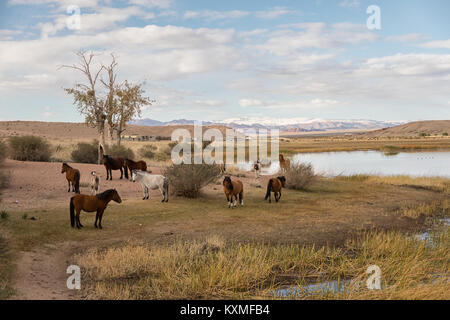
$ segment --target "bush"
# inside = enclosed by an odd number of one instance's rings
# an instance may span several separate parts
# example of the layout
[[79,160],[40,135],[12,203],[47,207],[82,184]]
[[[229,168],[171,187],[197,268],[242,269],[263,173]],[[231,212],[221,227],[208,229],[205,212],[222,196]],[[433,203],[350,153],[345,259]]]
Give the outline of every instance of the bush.
[[2,162],[7,156],[7,151],[8,147],[7,147],[6,143],[0,141],[0,162]]
[[450,135],[447,133],[449,132],[445,132],[441,135],[446,136]]
[[0,218],[5,220],[9,218],[9,214],[7,212],[3,210],[2,212],[1,210],[0,217]]
[[107,155],[108,155],[112,157],[119,157],[121,158],[133,160],[135,157],[134,152],[129,148],[127,148],[121,145],[113,145],[107,148]]
[[71,152],[71,157],[74,162],[81,163],[91,163],[96,164],[98,161],[98,142],[94,141],[95,142],[89,143],[82,142],[77,144],[77,148]]
[[49,161],[51,156],[51,151],[49,143],[40,137],[34,136],[21,136],[19,137],[12,137],[9,139],[10,153],[11,158],[16,160],[25,161]]
[[287,188],[291,189],[300,190],[304,190],[313,183],[316,178],[312,165],[310,164],[298,163],[300,164],[291,164],[290,169],[286,172],[285,176],[286,178]]
[[201,188],[209,184],[218,178],[221,174],[218,166],[205,164],[182,164],[178,165],[173,165],[165,171],[165,175],[169,180],[170,189],[177,195],[191,198],[195,198],[199,196]]
[[155,155],[155,151],[157,150],[157,147],[151,144],[149,144],[140,148],[138,152],[139,152],[139,155],[145,158],[152,159],[153,159]]

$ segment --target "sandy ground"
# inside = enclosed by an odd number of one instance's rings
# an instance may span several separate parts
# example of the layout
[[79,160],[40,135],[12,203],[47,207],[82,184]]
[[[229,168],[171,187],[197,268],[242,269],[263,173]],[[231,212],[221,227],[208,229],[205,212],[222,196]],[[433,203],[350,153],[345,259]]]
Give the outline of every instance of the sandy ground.
[[[23,162],[11,160],[6,160],[2,168],[10,174],[10,187],[3,192],[2,197],[2,204],[8,211],[19,211],[30,210],[42,208],[53,208],[62,205],[67,205],[69,200],[74,194],[73,192],[67,193],[68,186],[65,174],[61,174],[61,163],[27,162]],[[80,191],[84,194],[89,194],[90,172],[95,171],[99,173],[101,177],[101,192],[114,187],[119,193],[123,200],[130,199],[139,199],[142,195],[142,189],[139,183],[134,183],[125,179],[120,179],[120,171],[113,171],[113,180],[106,181],[106,172],[103,165],[83,164],[78,164],[68,163],[73,167],[79,169],[81,174],[80,185]],[[161,173],[164,169],[160,167],[151,167],[152,173]],[[151,191],[151,197],[155,196],[160,198],[160,193],[157,191]]]
[[[28,251],[22,251],[18,254],[15,286],[16,294],[12,299],[39,300],[71,299],[82,298],[75,292],[65,287],[67,276],[66,270],[69,260],[76,251],[92,244],[86,243],[62,242],[64,243],[50,244]],[[67,191],[67,182],[65,174],[61,174],[61,163],[25,162],[6,160],[1,168],[10,174],[10,186],[2,193],[2,207],[9,212],[23,212],[30,211],[27,217],[32,218],[34,213],[41,209],[67,206],[69,199],[75,194]],[[90,190],[88,186],[91,171],[97,171],[101,176],[101,191],[116,187],[123,200],[132,199],[139,199],[143,196],[140,184],[129,181],[124,178],[120,179],[120,171],[113,171],[113,181],[105,181],[106,173],[103,165],[69,163],[73,167],[79,169],[81,173],[81,193],[89,194]],[[150,167],[151,173],[162,173],[165,169],[161,167]],[[161,198],[158,189],[150,192],[150,197]],[[241,179],[247,185],[254,180],[250,173],[248,178]]]

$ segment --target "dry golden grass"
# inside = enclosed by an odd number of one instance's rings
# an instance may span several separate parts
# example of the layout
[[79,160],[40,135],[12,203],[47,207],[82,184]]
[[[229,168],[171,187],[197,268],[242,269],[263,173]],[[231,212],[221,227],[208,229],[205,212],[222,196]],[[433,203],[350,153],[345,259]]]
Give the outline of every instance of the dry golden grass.
[[[302,287],[311,282],[341,279],[352,279],[351,283],[341,292],[336,292],[297,290],[282,298],[334,299],[450,299],[450,293],[445,287],[449,280],[449,262],[450,229],[446,228],[434,236],[434,242],[432,246],[425,242],[397,232],[371,232],[349,241],[341,248],[288,245],[246,244],[226,243],[218,237],[208,238],[203,241],[184,242],[178,241],[170,245],[146,246],[137,246],[129,245],[119,248],[110,248],[105,251],[93,250],[76,257],[76,261],[84,270],[83,281],[88,298],[105,299],[177,299],[214,298],[281,298],[275,294],[276,290],[288,284]],[[382,269],[382,291],[368,291],[365,286],[366,272],[367,266],[377,264]]]

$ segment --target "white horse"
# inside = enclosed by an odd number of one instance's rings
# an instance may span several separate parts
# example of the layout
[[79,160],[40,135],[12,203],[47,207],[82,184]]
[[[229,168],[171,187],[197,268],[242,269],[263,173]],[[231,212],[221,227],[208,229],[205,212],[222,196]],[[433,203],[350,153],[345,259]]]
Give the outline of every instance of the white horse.
[[162,202],[168,202],[168,194],[169,182],[168,178],[161,175],[154,175],[144,171],[138,170],[132,170],[132,181],[135,182],[137,181],[141,183],[143,190],[143,196],[144,194],[143,200],[149,199],[149,189],[154,190],[159,189],[163,197]]

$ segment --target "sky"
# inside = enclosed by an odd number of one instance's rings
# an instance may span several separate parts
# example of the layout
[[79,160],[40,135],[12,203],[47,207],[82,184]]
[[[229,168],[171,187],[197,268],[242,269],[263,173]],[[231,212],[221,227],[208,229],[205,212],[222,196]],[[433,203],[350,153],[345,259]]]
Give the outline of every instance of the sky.
[[[116,54],[119,65],[118,81],[145,82],[146,95],[156,101],[143,111],[143,117],[164,121],[176,119],[219,120],[250,117],[279,118],[364,119],[393,121],[408,120],[450,119],[450,2],[446,0],[421,1],[415,0],[379,1],[351,0],[272,1],[154,0],[0,0],[0,120],[31,120],[81,122],[84,117],[78,113],[71,97],[63,89],[85,80],[76,71],[59,67],[77,62],[76,51],[83,50],[96,52],[96,66],[110,61],[110,53]],[[367,12],[370,5],[377,5],[380,15],[374,18],[374,11]]]

